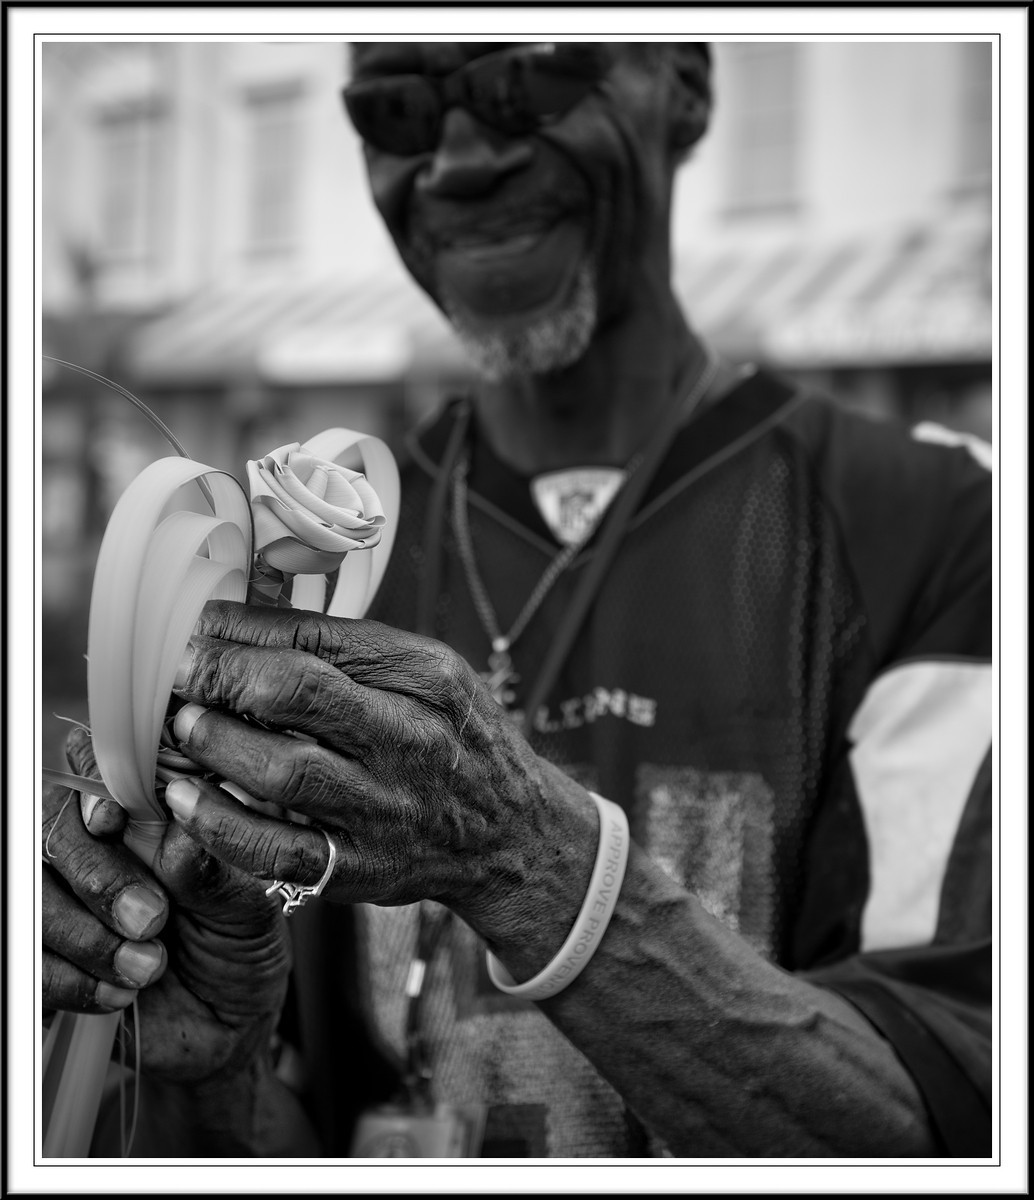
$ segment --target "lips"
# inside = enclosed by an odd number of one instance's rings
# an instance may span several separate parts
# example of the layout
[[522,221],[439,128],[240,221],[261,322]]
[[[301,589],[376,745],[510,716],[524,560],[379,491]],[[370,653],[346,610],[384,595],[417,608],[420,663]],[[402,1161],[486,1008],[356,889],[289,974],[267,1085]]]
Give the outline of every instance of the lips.
[[539,227],[523,231],[514,231],[489,235],[468,234],[452,239],[444,249],[462,253],[475,258],[480,257],[487,259],[530,252],[549,234],[551,227]]
[[471,317],[497,318],[509,315],[519,316],[546,306],[552,298],[564,296],[586,251],[586,236],[582,221],[569,214],[547,223],[514,220],[488,228],[483,225],[467,228],[452,238],[440,240],[436,257],[436,274],[439,285],[452,303],[458,302]]
[[512,237],[545,233],[561,222],[584,211],[585,205],[576,197],[565,194],[543,196],[537,190],[534,197],[511,192],[504,198],[498,197],[490,204],[479,204],[475,202],[434,200],[425,197],[411,210],[409,234],[412,240],[434,250],[506,240]]

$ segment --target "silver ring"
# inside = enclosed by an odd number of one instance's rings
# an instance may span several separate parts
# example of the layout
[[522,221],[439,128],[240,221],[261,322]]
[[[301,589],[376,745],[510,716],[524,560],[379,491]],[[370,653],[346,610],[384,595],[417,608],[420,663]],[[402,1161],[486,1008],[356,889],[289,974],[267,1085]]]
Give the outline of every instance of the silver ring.
[[300,885],[288,882],[274,881],[265,893],[266,897],[276,892],[284,901],[283,912],[285,917],[290,917],[295,910],[304,906],[310,898],[320,895],[332,876],[337,856],[336,846],[326,829],[322,831],[329,847],[329,861],[325,871],[319,882],[313,886]]

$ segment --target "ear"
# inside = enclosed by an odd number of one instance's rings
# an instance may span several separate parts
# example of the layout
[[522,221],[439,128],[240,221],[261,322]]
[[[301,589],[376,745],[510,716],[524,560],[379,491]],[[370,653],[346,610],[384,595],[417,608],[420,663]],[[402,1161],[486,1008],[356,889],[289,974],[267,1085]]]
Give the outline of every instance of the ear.
[[673,149],[680,153],[688,151],[706,132],[711,114],[711,59],[708,43],[678,42],[669,44],[669,58],[672,68],[672,98],[670,132],[670,141]]

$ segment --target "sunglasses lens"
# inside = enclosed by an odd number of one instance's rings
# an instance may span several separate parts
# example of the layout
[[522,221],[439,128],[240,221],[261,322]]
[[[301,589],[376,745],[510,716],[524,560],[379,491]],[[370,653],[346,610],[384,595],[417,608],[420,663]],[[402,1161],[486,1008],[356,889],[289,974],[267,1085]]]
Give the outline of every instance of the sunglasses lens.
[[441,82],[416,75],[399,75],[355,83],[342,91],[346,107],[355,129],[366,142],[386,152],[403,156],[424,153],[437,147],[444,108],[457,103],[497,130],[514,135],[528,134],[563,113],[583,99],[605,72],[606,64],[598,47],[562,43],[546,51],[538,48],[501,51],[473,61]]
[[424,80],[416,75],[364,82],[347,87],[343,93],[345,105],[355,129],[366,142],[389,153],[403,155],[422,153],[434,148],[439,136],[441,107],[437,92]]
[[467,68],[467,104],[478,116],[501,131],[519,134],[532,131],[549,119],[559,116],[584,98],[599,78],[599,70],[589,70],[584,59],[571,55],[504,52],[473,63]]

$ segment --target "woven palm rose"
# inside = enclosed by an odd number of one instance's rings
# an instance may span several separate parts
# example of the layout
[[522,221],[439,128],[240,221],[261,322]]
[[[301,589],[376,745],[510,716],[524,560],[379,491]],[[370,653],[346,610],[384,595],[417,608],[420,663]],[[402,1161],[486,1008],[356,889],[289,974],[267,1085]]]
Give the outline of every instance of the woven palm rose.
[[386,520],[380,500],[364,474],[327,462],[294,443],[276,449],[259,460],[250,460],[247,465],[255,530],[255,553],[266,565],[287,575],[327,573],[336,569],[349,551],[373,547],[379,542]]

